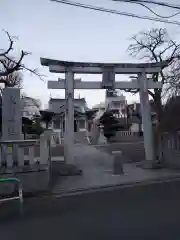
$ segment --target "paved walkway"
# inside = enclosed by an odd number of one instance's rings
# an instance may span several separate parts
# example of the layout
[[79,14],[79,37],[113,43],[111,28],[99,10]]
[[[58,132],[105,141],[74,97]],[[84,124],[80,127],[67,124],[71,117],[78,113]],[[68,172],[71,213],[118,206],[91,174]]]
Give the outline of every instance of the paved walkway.
[[144,169],[137,167],[135,163],[128,164],[124,164],[124,175],[113,175],[113,160],[112,156],[107,153],[101,151],[92,146],[88,145],[76,145],[74,150],[75,154],[75,158],[73,163],[81,169],[83,170],[83,175],[81,176],[61,177],[54,187],[54,193],[59,193],[70,192],[75,190],[90,189],[109,186],[124,185],[144,182],[158,180],[162,179],[175,178],[180,177],[180,171],[178,171],[167,169],[154,170],[152,169]]

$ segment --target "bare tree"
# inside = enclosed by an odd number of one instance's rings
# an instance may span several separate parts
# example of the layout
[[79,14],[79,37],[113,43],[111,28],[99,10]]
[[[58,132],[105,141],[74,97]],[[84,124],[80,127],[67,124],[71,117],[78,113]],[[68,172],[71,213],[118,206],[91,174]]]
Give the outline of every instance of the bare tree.
[[139,58],[149,62],[154,62],[161,63],[162,61],[166,61],[169,63],[168,66],[160,71],[160,73],[153,74],[147,77],[152,78],[154,82],[161,82],[163,85],[163,89],[159,89],[149,90],[149,94],[153,99],[155,104],[158,122],[160,123],[162,116],[162,103],[161,98],[168,94],[176,94],[180,91],[179,85],[180,87],[180,44],[178,44],[168,36],[166,29],[161,29],[154,28],[144,32],[140,32],[140,33],[132,37],[133,43],[129,46],[128,50],[132,56],[136,57],[138,56]]
[[[4,76],[0,77],[0,83],[4,83],[4,87],[16,87],[21,88],[22,86],[23,76],[21,72],[20,71],[16,71],[11,73],[6,76]],[[4,62],[5,63],[7,68],[11,68],[15,66],[15,63],[7,59],[5,59]],[[5,66],[1,66],[0,72],[7,70],[3,67]]]
[[[21,70],[26,70],[36,75],[41,78],[42,76],[38,73],[37,69],[31,69],[25,66],[22,62],[24,57],[28,55],[29,53],[22,50],[18,59],[16,61],[14,58],[10,57],[11,54],[13,49],[14,41],[13,39],[7,31],[5,32],[8,38],[9,44],[8,48],[4,50],[1,50],[0,55],[0,83],[1,81],[4,83],[6,77],[10,76],[10,74],[13,74]],[[17,79],[16,77],[16,79],[15,82]]]

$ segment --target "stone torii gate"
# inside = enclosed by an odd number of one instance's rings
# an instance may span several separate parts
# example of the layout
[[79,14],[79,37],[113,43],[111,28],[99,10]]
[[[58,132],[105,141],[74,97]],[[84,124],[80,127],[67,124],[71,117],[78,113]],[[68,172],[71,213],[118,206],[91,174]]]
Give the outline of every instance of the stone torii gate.
[[[126,63],[99,63],[77,62],[71,62],[49,59],[45,58],[41,58],[41,65],[49,67],[49,71],[55,73],[65,73],[65,79],[61,79],[58,81],[48,81],[48,89],[65,89],[66,108],[65,117],[65,133],[64,144],[65,150],[65,161],[69,163],[73,162],[74,155],[73,151],[74,147],[74,107],[73,103],[74,95],[74,89],[119,89],[123,90],[128,89],[140,89],[140,98],[142,117],[142,121],[144,132],[144,146],[145,150],[146,162],[151,166],[154,159],[153,138],[152,126],[148,93],[148,89],[152,89],[161,88],[162,84],[158,82],[154,82],[150,79],[147,80],[146,74],[159,73],[161,69],[167,66],[167,62],[157,63],[144,63],[140,64]],[[74,73],[83,74],[102,74],[102,82],[90,82],[78,80],[74,79]],[[137,80],[115,82],[115,76],[116,74],[137,74]]]

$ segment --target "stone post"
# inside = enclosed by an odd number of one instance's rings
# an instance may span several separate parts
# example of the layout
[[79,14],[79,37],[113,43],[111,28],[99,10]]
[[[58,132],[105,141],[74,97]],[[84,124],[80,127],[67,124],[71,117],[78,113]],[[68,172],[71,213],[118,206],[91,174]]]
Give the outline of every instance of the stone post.
[[112,151],[113,159],[114,157],[113,162],[113,173],[118,175],[119,174],[124,174],[123,165],[122,152],[120,151]]
[[147,73],[143,72],[138,75],[138,78],[140,86],[140,100],[141,106],[142,122],[143,128],[144,144],[146,161],[149,161],[149,163],[147,163],[147,165],[152,166],[152,165],[154,158],[153,136],[152,126],[151,115],[151,111],[149,101],[148,90],[148,86],[146,74]]
[[48,164],[49,149],[48,142],[50,139],[51,141],[52,131],[50,130],[46,130],[48,131],[44,131],[44,133],[40,135],[40,163],[45,165]]
[[71,70],[71,68],[67,68],[67,70],[65,74],[65,83],[66,87],[65,92],[65,102],[66,100],[65,107],[65,130],[64,143],[64,147],[65,159],[66,163],[72,163],[74,158],[74,101],[73,103],[74,95],[74,74]]

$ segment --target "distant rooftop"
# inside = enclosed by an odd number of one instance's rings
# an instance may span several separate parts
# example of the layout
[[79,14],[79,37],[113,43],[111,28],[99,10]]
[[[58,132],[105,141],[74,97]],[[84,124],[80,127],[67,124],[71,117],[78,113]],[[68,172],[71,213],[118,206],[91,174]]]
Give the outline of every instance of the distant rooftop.
[[106,104],[105,106],[105,102],[100,102],[100,103],[93,106],[92,109],[94,109],[105,108]]
[[[65,101],[65,98],[50,98],[49,101]],[[75,98],[74,101],[79,102],[86,102],[85,98]]]

